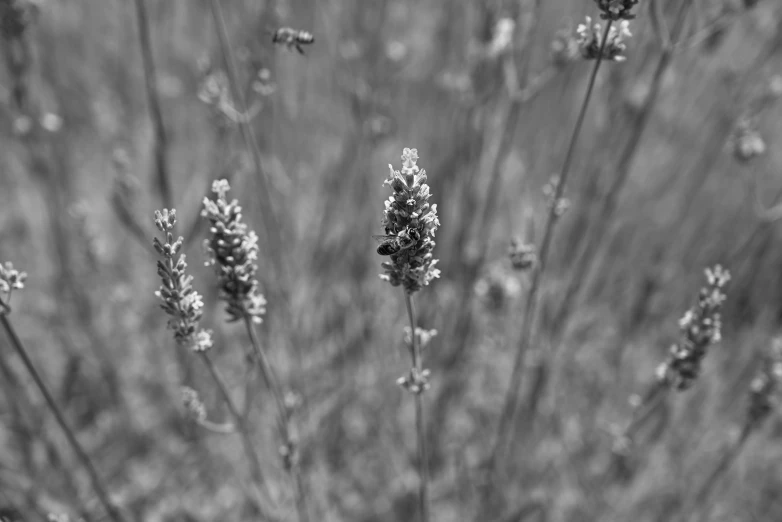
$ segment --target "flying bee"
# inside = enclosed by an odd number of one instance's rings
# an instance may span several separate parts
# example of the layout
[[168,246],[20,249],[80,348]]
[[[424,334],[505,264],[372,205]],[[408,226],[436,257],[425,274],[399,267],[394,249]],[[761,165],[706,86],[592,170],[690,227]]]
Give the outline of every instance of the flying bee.
[[273,32],[272,43],[280,45],[284,45],[289,49],[295,49],[303,56],[304,52],[302,45],[308,45],[314,43],[314,38],[312,34],[306,31],[297,30],[287,27],[282,27]]

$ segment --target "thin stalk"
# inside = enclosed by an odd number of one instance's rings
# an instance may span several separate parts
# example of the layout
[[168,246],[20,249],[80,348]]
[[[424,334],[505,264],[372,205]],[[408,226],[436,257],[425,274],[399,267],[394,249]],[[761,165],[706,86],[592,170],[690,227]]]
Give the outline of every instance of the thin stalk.
[[[280,277],[285,276],[285,267],[280,258],[282,239],[269,192],[270,188],[263,166],[261,155],[254,129],[248,118],[240,118],[239,124],[246,147],[251,152],[253,163],[260,187],[260,206],[267,238],[270,243],[268,250],[274,252],[273,261]],[[239,76],[235,58],[232,52],[226,24],[220,0],[211,0],[211,8],[221,51],[227,72],[234,102],[242,115],[247,115],[247,106],[244,94],[240,86]]]
[[618,206],[618,200],[628,178],[642,138],[660,94],[664,77],[670,67],[675,49],[675,42],[679,40],[687,13],[686,9],[691,2],[682,0],[677,13],[671,35],[671,43],[663,49],[656,66],[650,85],[650,90],[633,122],[630,136],[621,153],[615,169],[617,174],[608,191],[593,229],[593,237],[587,241],[579,257],[580,261],[574,264],[579,268],[579,273],[572,277],[565,292],[562,307],[558,313],[553,324],[552,331],[558,332],[557,337],[552,344],[556,353],[563,336],[571,310],[578,300],[578,295],[593,268],[594,262],[599,258],[595,254],[602,245],[608,230],[608,225]]
[[[503,115],[501,129],[498,134],[500,141],[486,171],[490,178],[479,219],[474,236],[478,242],[477,256],[467,264],[460,302],[468,302],[475,282],[486,257],[490,235],[489,231],[492,213],[496,211],[496,203],[502,188],[501,167],[513,145],[516,128],[522,107],[534,97],[555,75],[557,68],[550,66],[528,81],[531,55],[529,45],[534,39],[541,24],[535,24],[540,6],[537,0],[530,14],[521,17],[520,21],[522,40],[518,45],[523,49],[521,59],[520,78],[525,87],[510,92],[506,103],[499,107],[499,114]],[[456,343],[444,359],[438,362],[438,368],[445,375],[458,375],[458,366],[468,364],[468,358],[463,357],[468,346],[473,317],[470,307],[460,306],[455,321],[457,335],[455,335]],[[429,441],[436,440],[438,428],[448,415],[451,404],[458,403],[463,387],[461,380],[457,378],[441,382],[440,393],[436,394],[431,410],[433,414],[429,424]],[[435,444],[429,462],[436,467],[440,461]],[[506,67],[506,77],[515,74],[515,67]],[[519,80],[515,76],[505,81],[510,84],[516,84]],[[506,63],[513,63],[513,56],[509,55],[505,57]]]
[[248,459],[251,473],[253,480],[259,489],[271,500],[272,496],[265,481],[260,463],[250,438],[246,419],[240,413],[234,402],[222,377],[209,356],[206,352],[199,352],[200,357],[207,368],[221,395],[235,423],[243,442],[245,453]]
[[[261,346],[250,317],[246,315],[244,319],[245,324],[260,372],[273,396],[277,407],[278,427],[279,434],[288,450],[294,451],[294,441],[291,435],[288,422],[289,418],[281,387],[275,371],[265,351]],[[286,461],[286,468],[290,475],[294,492],[294,499],[298,515],[299,522],[309,522],[309,515],[302,476],[296,463],[291,461]]]
[[666,396],[667,386],[657,380],[650,388],[642,400],[641,404],[633,411],[630,422],[627,427],[623,430],[622,437],[628,439],[632,439],[636,433],[654,411],[656,407]]
[[24,365],[42,394],[49,408],[54,415],[57,422],[65,434],[69,443],[89,475],[94,490],[112,522],[125,522],[125,518],[121,514],[116,506],[114,506],[102,485],[103,483],[89,457],[65,419],[54,398],[38,372],[8,318],[5,314],[0,313],[0,321],[10,340],[12,345],[22,360]]
[[154,154],[156,171],[156,181],[165,208],[173,208],[173,196],[167,158],[169,146],[169,142],[163,118],[158,87],[158,79],[152,49],[149,25],[149,19],[144,0],[135,0],[136,11],[139,33],[139,38],[145,81],[146,96],[153,127]]
[[[419,509],[421,522],[429,522],[429,497],[428,486],[429,480],[428,457],[423,399],[423,389],[414,393],[415,399],[416,426],[418,450],[419,478]],[[411,331],[411,349],[412,364],[419,376],[423,370],[421,351],[415,332],[416,328],[415,313],[411,294],[403,289]]]
[[717,465],[697,492],[689,506],[681,518],[682,522],[690,519],[693,510],[700,506],[705,506],[705,510],[698,518],[699,521],[708,519],[711,509],[711,505],[708,501],[719,481],[741,452],[754,429],[756,425],[751,422],[746,422],[743,427],[738,439],[723,454]]
[[581,131],[592,94],[610,29],[613,21],[608,20],[601,40],[600,51],[593,67],[582,105],[570,141],[561,173],[549,211],[540,250],[538,268],[533,275],[522,321],[522,329],[510,381],[489,460],[489,474],[493,474],[498,459],[513,426],[519,399],[522,375],[525,364],[525,357],[531,342],[533,322],[538,302],[538,294],[542,281],[553,236],[554,226],[557,220],[557,202],[562,198],[572,163],[577,142]]
[[[276,276],[267,278],[267,284],[273,299],[285,305],[289,304],[289,297],[284,290],[290,286],[284,282],[290,280],[287,263],[283,262],[282,253],[283,237],[281,231],[285,221],[278,222],[270,192],[270,183],[263,169],[263,162],[255,131],[250,118],[242,117],[238,123],[247,149],[250,151],[257,179],[260,185],[259,204],[269,251]],[[226,23],[220,0],[211,0],[210,4],[222,55],[234,100],[239,112],[244,116],[248,114],[246,99],[241,84],[235,58],[233,54]],[[294,337],[292,341],[286,336],[287,346],[297,359],[301,361],[300,343],[296,342],[296,338],[299,334],[297,329],[292,326],[292,317],[286,314],[281,317],[281,329]]]

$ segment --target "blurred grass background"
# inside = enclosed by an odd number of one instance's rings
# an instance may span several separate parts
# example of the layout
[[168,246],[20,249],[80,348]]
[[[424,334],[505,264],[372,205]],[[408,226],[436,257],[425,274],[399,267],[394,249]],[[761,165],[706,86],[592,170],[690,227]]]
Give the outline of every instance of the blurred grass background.
[[[394,381],[409,369],[401,332],[406,320],[400,292],[382,282],[372,234],[379,234],[387,163],[398,165],[402,147],[417,147],[443,222],[435,251],[443,276],[418,295],[419,325],[440,331],[424,355],[434,377],[427,398],[433,482],[434,521],[497,520],[673,520],[743,421],[746,390],[759,355],[777,332],[782,314],[780,226],[758,215],[752,183],[770,207],[780,189],[780,104],[764,104],[755,122],[767,144],[767,153],[744,165],[733,158],[729,139],[737,121],[768,87],[781,66],[782,9],[772,0],[728,14],[720,42],[711,32],[723,0],[688,1],[684,40],[671,55],[646,123],[638,118],[663,50],[642,2],[625,61],[602,66],[567,192],[572,207],[558,225],[535,339],[544,349],[562,342],[540,403],[520,414],[493,514],[475,518],[482,461],[490,450],[516,347],[528,274],[512,272],[506,254],[511,236],[539,242],[546,209],[542,188],[562,163],[591,64],[576,60],[551,70],[551,44],[560,29],[573,30],[596,6],[585,1],[327,0],[225,0],[224,5],[234,52],[247,85],[265,68],[264,93],[246,90],[259,109],[253,120],[282,244],[276,252],[261,247],[260,279],[270,301],[262,335],[288,389],[304,398],[295,418],[314,521],[415,521],[415,445],[412,402]],[[202,369],[177,351],[156,301],[152,211],[164,206],[154,175],[153,141],[134,4],[129,1],[44,1],[30,35],[34,50],[28,113],[20,113],[9,96],[13,78],[3,70],[0,115],[0,257],[31,274],[26,289],[13,297],[13,321],[105,478],[116,501],[139,521],[254,520],[241,483],[246,472],[237,439],[201,432],[186,420],[178,401],[180,383],[199,389],[216,421],[226,415]],[[217,332],[216,359],[230,381],[242,381],[246,339],[240,325],[227,324],[200,247],[205,231],[194,223],[212,180],[228,176],[248,220],[264,240],[257,178],[238,129],[199,100],[200,61],[222,64],[208,3],[204,0],[146,0],[174,199],[196,288],[206,296],[205,324]],[[3,388],[0,415],[0,500],[31,514],[51,511],[100,512],[86,479],[73,483],[64,471],[79,468],[4,337],[0,337]],[[666,403],[661,432],[628,465],[626,481],[600,482],[611,454],[611,430],[630,415],[629,397],[645,388],[678,333],[677,320],[698,294],[704,267],[716,263],[731,269],[722,343],[711,352],[696,387]],[[782,521],[782,426],[777,419],[754,438],[728,473],[708,520]],[[252,425],[258,449],[283,490],[285,477],[276,456],[271,402],[260,397]],[[599,217],[614,182],[622,176],[616,161],[640,125],[643,130],[614,212],[604,224]],[[271,45],[271,32],[281,24],[311,31],[316,41],[302,56]],[[511,53],[488,56],[494,25],[505,16],[517,21]],[[508,79],[521,84],[550,69],[552,79],[526,104],[512,100]],[[681,0],[655,3],[672,26]],[[593,242],[594,264],[579,255]],[[535,393],[532,378],[525,378],[524,396]],[[571,310],[565,323],[556,316],[565,304]],[[568,297],[568,284],[576,279],[581,289]],[[19,132],[30,116],[33,130]]]

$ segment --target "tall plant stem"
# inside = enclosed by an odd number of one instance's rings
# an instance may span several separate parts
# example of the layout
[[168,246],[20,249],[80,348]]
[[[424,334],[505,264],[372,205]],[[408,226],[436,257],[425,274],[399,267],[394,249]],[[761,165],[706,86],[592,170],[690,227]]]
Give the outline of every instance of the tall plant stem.
[[580,270],[570,280],[564,296],[562,307],[558,313],[553,324],[552,330],[557,333],[557,339],[552,343],[556,352],[565,331],[570,312],[578,301],[578,295],[593,268],[597,251],[602,245],[608,230],[608,226],[617,208],[620,195],[629,176],[642,137],[658,99],[666,72],[669,70],[675,50],[675,45],[682,33],[690,0],[681,0],[668,45],[664,47],[656,65],[648,93],[632,124],[629,138],[620,155],[614,171],[618,174],[610,186],[593,227],[593,237],[584,243],[584,247],[575,264]]
[[246,456],[249,462],[252,478],[256,485],[266,496],[270,501],[273,498],[268,489],[257,454],[250,438],[248,427],[245,417],[240,413],[234,402],[222,377],[209,356],[206,352],[199,352],[200,357],[207,368],[221,395],[236,425],[242,439]]
[[[285,268],[280,256],[282,240],[270,193],[269,181],[263,169],[263,164],[260,151],[254,129],[249,118],[243,117],[238,122],[247,148],[251,154],[257,179],[260,184],[260,207],[267,239],[270,243],[268,250],[274,253],[272,257],[279,277],[286,277]],[[220,0],[211,0],[211,7],[221,51],[227,72],[234,102],[242,116],[247,116],[247,106],[244,94],[242,90],[235,58],[232,52],[226,24]],[[279,287],[274,289],[279,293]]]
[[[295,442],[292,437],[289,425],[289,415],[285,403],[283,392],[276,374],[266,352],[261,346],[250,317],[245,315],[244,321],[260,372],[268,388],[272,393],[277,407],[278,427],[279,434],[285,445],[287,451],[295,451]],[[294,499],[298,515],[299,522],[309,522],[309,515],[303,481],[300,471],[296,462],[286,460],[285,466],[290,475],[294,492]]]
[[[415,400],[416,428],[417,435],[419,470],[419,500],[420,522],[429,522],[429,498],[428,485],[429,481],[428,454],[426,440],[426,431],[423,400],[423,390],[414,391]],[[411,294],[403,289],[411,331],[411,356],[414,369],[420,375],[423,371],[421,348],[417,340],[416,329],[415,312]]]
[[744,424],[738,438],[722,455],[717,465],[699,489],[683,514],[681,521],[684,522],[690,520],[692,512],[699,506],[704,506],[704,511],[697,519],[698,521],[707,520],[711,512],[711,505],[708,501],[719,481],[741,452],[757,424],[749,421]]
[[10,340],[12,345],[22,360],[24,365],[42,394],[49,408],[54,415],[57,422],[65,434],[69,443],[89,475],[94,490],[112,522],[125,522],[125,519],[111,501],[106,490],[102,487],[103,482],[86,452],[78,441],[74,433],[68,424],[50,391],[38,372],[8,318],[4,313],[0,313],[0,321]]
[[538,301],[538,294],[542,281],[553,236],[554,226],[557,220],[557,202],[562,198],[574,156],[576,146],[584,121],[593,90],[612,22],[608,20],[601,41],[600,51],[593,67],[584,98],[566,154],[563,167],[557,183],[553,200],[549,210],[539,255],[538,266],[532,277],[531,287],[527,296],[522,323],[522,329],[509,385],[505,398],[488,464],[490,477],[495,471],[497,460],[503,450],[507,439],[513,427],[520,394],[522,374],[524,369],[526,354],[531,343],[531,339]]
[[158,86],[158,81],[152,48],[149,24],[149,19],[146,7],[145,0],[134,0],[135,4],[139,31],[139,40],[145,79],[146,96],[153,127],[154,136],[153,141],[157,185],[165,208],[172,208],[174,204],[167,159],[169,144],[168,137],[163,119]]
[[642,398],[640,404],[632,412],[631,420],[622,432],[622,438],[632,440],[637,432],[651,415],[655,410],[657,405],[666,398],[668,390],[667,386],[659,381],[655,381],[650,387]]

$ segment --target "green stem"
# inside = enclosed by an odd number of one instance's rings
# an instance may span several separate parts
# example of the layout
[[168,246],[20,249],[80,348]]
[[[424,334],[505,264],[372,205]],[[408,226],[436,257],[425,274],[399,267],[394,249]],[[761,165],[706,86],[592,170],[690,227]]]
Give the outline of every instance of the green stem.
[[[573,265],[578,267],[578,273],[570,279],[562,301],[562,308],[557,314],[552,327],[557,336],[552,344],[556,353],[559,348],[566,329],[571,310],[577,305],[580,299],[579,294],[583,286],[589,279],[595,261],[599,258],[596,254],[602,245],[609,231],[609,224],[618,206],[619,197],[631,172],[638,148],[662,89],[663,80],[670,67],[675,49],[672,43],[663,49],[657,63],[650,85],[650,90],[633,122],[628,141],[622,151],[614,170],[617,174],[607,193],[593,229],[593,237],[585,242],[583,250],[578,257],[579,261]],[[686,0],[682,0],[675,18],[673,31],[670,36],[673,42],[679,41],[690,2]]]
[[[261,347],[251,319],[247,314],[244,320],[254,353],[256,362],[267,386],[272,393],[277,407],[278,427],[280,437],[290,451],[294,451],[294,442],[289,427],[288,414],[279,380],[265,350]],[[304,488],[303,479],[296,463],[291,461],[285,465],[291,477],[295,503],[298,515],[299,522],[309,522],[309,515]]]
[[207,352],[198,352],[201,358],[207,368],[221,395],[230,413],[234,420],[243,442],[245,453],[249,461],[250,470],[253,480],[258,488],[262,490],[268,499],[272,499],[265,480],[259,460],[249,436],[249,432],[246,420],[240,413],[233,400],[224,381]]
[[136,11],[139,31],[139,37],[145,81],[146,95],[153,126],[154,138],[154,153],[156,169],[157,184],[165,208],[173,208],[173,197],[167,159],[168,145],[168,138],[163,118],[158,87],[158,81],[152,49],[149,25],[149,19],[144,0],[135,0]]
[[[429,522],[429,500],[428,485],[429,481],[428,454],[426,440],[425,420],[423,400],[423,390],[414,391],[415,401],[416,426],[418,450],[419,478],[419,506],[421,522]],[[411,331],[411,356],[414,369],[419,376],[423,371],[421,348],[417,340],[415,314],[412,295],[403,289]]]
[[[263,170],[263,165],[260,151],[254,129],[248,118],[243,117],[238,120],[241,132],[247,148],[251,153],[253,163],[261,190],[259,194],[260,205],[267,238],[270,243],[268,250],[275,253],[272,257],[277,273],[282,277],[286,276],[285,267],[280,257],[282,238],[272,203],[267,176]],[[235,104],[242,116],[247,116],[247,106],[244,94],[240,86],[239,77],[236,61],[232,52],[225,19],[220,0],[211,0],[211,7],[217,34]],[[279,292],[279,287],[274,289]]]
[[744,448],[747,441],[755,428],[755,424],[751,422],[746,422],[743,427],[738,439],[723,454],[717,465],[698,491],[694,497],[688,510],[685,511],[682,521],[689,520],[692,512],[699,506],[704,506],[704,512],[700,514],[698,521],[709,519],[712,505],[708,501],[719,481],[735,460]]
[[57,422],[65,434],[69,443],[89,475],[92,486],[110,518],[114,522],[125,522],[125,519],[111,501],[106,490],[102,487],[103,482],[86,452],[78,441],[74,433],[68,424],[50,391],[38,372],[8,318],[5,314],[0,313],[0,321],[10,340],[12,345],[22,360],[28,372],[41,392],[49,408],[54,415]]
[[538,294],[545,271],[548,256],[553,237],[554,226],[557,220],[557,202],[562,198],[574,157],[575,150],[593,91],[598,71],[600,67],[612,22],[608,20],[601,41],[600,51],[593,67],[584,98],[565,157],[564,163],[549,210],[538,261],[538,267],[532,278],[531,287],[527,296],[525,309],[522,322],[522,329],[512,372],[497,430],[493,447],[490,455],[488,468],[490,476],[494,473],[496,464],[514,424],[521,386],[522,375],[526,357],[531,341],[534,320],[538,303]]

